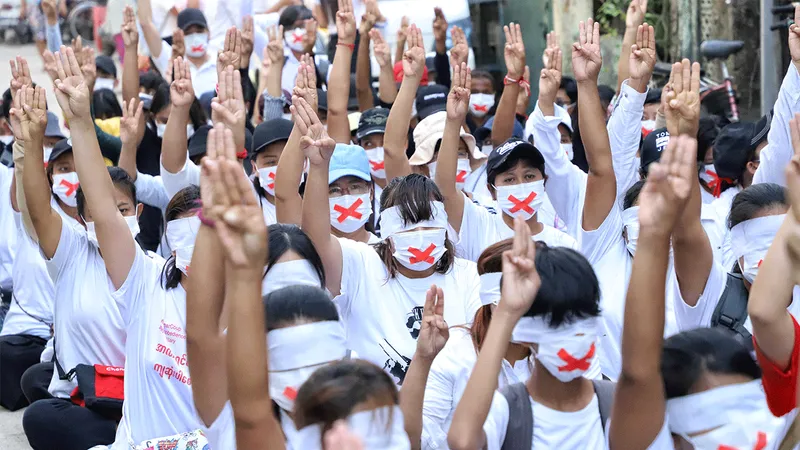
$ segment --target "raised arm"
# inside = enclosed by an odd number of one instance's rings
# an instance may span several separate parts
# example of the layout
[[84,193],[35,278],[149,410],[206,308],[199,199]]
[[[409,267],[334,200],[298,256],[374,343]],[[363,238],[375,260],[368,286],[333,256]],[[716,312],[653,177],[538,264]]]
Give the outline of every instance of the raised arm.
[[461,127],[469,110],[469,102],[471,82],[471,70],[463,62],[460,67],[454,65],[452,84],[447,101],[447,118],[437,161],[437,170],[435,176],[435,181],[444,198],[444,203],[450,225],[459,234],[464,211],[464,194],[458,189],[456,180],[458,157],[458,151]]
[[403,60],[406,45],[408,38],[408,32],[410,23],[408,16],[403,16],[401,19],[401,24],[397,31],[397,37],[396,42],[395,55],[394,59],[395,63]]
[[590,18],[587,23],[579,22],[579,42],[573,44],[572,54],[573,68],[578,87],[580,133],[585,147],[589,170],[586,188],[586,199],[584,203],[582,226],[584,230],[589,231],[597,229],[608,215],[616,200],[616,180],[613,167],[611,151],[605,123],[605,115],[602,108],[597,87],[597,81],[602,62],[600,43],[599,25]]
[[52,52],[56,52],[62,44],[62,39],[60,26],[58,21],[57,0],[42,0],[41,3],[42,10],[46,18],[45,33],[45,37],[47,44],[47,49]]
[[370,51],[371,31],[376,23],[380,18],[380,12],[377,5],[377,0],[366,0],[366,13],[362,16],[359,29],[360,41],[357,54],[356,65],[356,93],[360,111],[366,111],[374,106],[374,101],[371,83],[371,68]]
[[525,85],[524,77],[526,62],[525,47],[521,31],[520,25],[512,22],[504,28],[506,42],[504,48],[504,55],[507,74],[504,80],[505,85],[498,105],[493,123],[491,135],[492,144],[496,147],[500,145],[512,136],[514,123],[516,119],[516,107],[521,88],[529,89],[529,85]]
[[626,28],[623,39],[618,65],[618,78],[616,88],[616,92],[620,92],[622,84],[625,80],[629,78],[630,74],[628,61],[632,52],[631,47],[636,43],[638,30],[639,26],[644,23],[647,7],[648,0],[631,0],[626,15]]
[[132,98],[138,101],[139,87],[138,54],[138,46],[139,38],[135,15],[132,6],[126,6],[124,11],[122,33],[126,57],[123,62],[122,79],[122,94],[123,102],[129,102]]
[[378,93],[380,101],[386,104],[393,104],[396,98],[398,90],[394,80],[393,67],[390,50],[388,45],[378,29],[374,29],[369,32],[370,39],[373,44],[373,52],[380,68],[379,79],[379,91]]
[[338,0],[338,11],[336,15],[336,26],[338,34],[338,39],[333,64],[330,70],[329,86],[336,87],[328,91],[328,128],[330,136],[338,143],[349,143],[351,139],[349,126],[347,106],[350,86],[350,70],[352,55],[354,50],[356,31],[356,24],[353,9],[352,0]]
[[[434,38],[434,52],[433,63],[436,74],[435,80],[437,84],[441,85],[449,89],[451,84],[450,69],[451,65],[448,61],[446,42],[447,38],[447,32],[449,24],[441,8],[437,6],[434,9],[434,18],[432,27]],[[452,42],[455,43],[455,37]]]
[[263,114],[256,108],[254,115],[254,125],[280,116],[283,112],[283,104],[281,86],[282,72],[284,59],[282,39],[283,33],[283,26],[273,27],[267,30],[268,39],[268,43],[264,48],[263,54],[256,100],[256,105],[265,93],[269,96],[264,98],[264,109]]
[[24,86],[32,86],[28,65],[26,60],[18,56],[15,61],[11,59],[10,64],[12,77],[10,89],[12,94],[12,104],[10,110],[18,110],[19,114],[9,114],[10,125],[15,139],[13,146],[14,176],[14,186],[12,190],[12,205],[15,211],[21,212],[22,223],[26,231],[33,239],[38,240],[26,205],[23,182],[23,173],[25,156],[25,135],[22,128],[20,119],[23,112],[21,99],[17,99],[17,92]]
[[[227,380],[225,323],[223,316],[225,289],[225,272],[220,270],[219,262],[224,260],[225,254],[219,238],[212,225],[223,222],[220,214],[232,206],[228,193],[215,191],[220,185],[214,183],[204,165],[201,183],[202,215],[204,219],[197,236],[191,262],[192,276],[188,282],[186,299],[187,309],[186,324],[187,362],[193,381],[193,396],[196,410],[207,427],[214,423],[228,400]],[[231,131],[221,124],[217,124],[209,133],[206,158],[220,166],[231,162],[236,164],[236,149]],[[238,189],[238,185],[232,185],[232,191]]]
[[223,72],[220,73],[219,79],[217,97],[211,102],[212,114],[212,121],[216,123],[220,122],[233,132],[236,148],[240,151],[245,149],[245,132],[247,116],[246,106],[244,101],[242,85],[242,75],[238,68],[228,65]]
[[406,152],[409,127],[413,105],[416,99],[416,95],[425,66],[425,55],[421,30],[414,24],[408,30],[408,48],[403,57],[403,80],[397,98],[390,111],[387,121],[386,132],[384,138],[384,157],[387,181],[410,174],[411,169]]
[[337,238],[331,234],[328,196],[330,159],[335,147],[335,142],[328,136],[311,106],[303,98],[298,98],[298,103],[292,105],[291,109],[294,117],[295,126],[301,134],[300,148],[309,162],[309,169],[303,201],[302,228],[312,241],[322,260],[325,270],[328,289],[334,297],[340,294],[342,273],[342,253],[341,246]]
[[[275,180],[275,192],[276,214],[279,223],[289,223],[301,225],[302,220],[302,208],[303,200],[299,193],[299,184],[302,176],[305,157],[300,147],[300,136],[299,127],[294,126],[278,162]],[[318,102],[316,85],[316,73],[310,56],[304,55],[298,70],[292,103],[298,98],[302,98],[310,105],[313,110],[317,112]]]
[[136,4],[137,6],[137,14],[142,31],[150,54],[153,60],[157,60],[161,56],[162,50],[162,40],[159,32],[153,22],[151,0],[138,0]]
[[[227,389],[234,415],[237,448],[241,450],[260,450],[265,448],[281,450],[285,448],[283,433],[275,416],[269,392],[268,357],[264,309],[261,292],[264,264],[268,257],[267,230],[259,205],[249,181],[238,162],[229,160],[220,161],[206,158],[203,163],[204,175],[212,181],[214,194],[220,193],[218,205],[225,205],[216,213],[215,230],[226,255],[225,304],[230,308],[224,359],[227,372]],[[236,152],[232,132],[225,130],[226,152]],[[212,351],[202,357],[208,358],[221,349],[216,341]],[[218,302],[216,306],[210,305],[212,315],[220,310]],[[207,347],[199,350],[206,352]]]
[[189,122],[189,111],[195,96],[191,80],[190,63],[182,58],[177,58],[173,64],[173,80],[170,87],[170,97],[171,107],[164,134],[162,143],[161,164],[167,172],[175,174],[182,170],[187,160],[187,126]]
[[109,275],[115,289],[119,289],[127,278],[135,258],[136,244],[118,207],[114,195],[114,186],[109,175],[99,147],[90,110],[91,94],[74,54],[71,48],[62,47],[57,60],[59,79],[56,83],[56,97],[65,117],[69,122],[74,144],[73,149],[75,165],[88,208],[92,213],[91,218],[95,225],[99,247]]
[[489,412],[493,396],[497,388],[501,365],[512,336],[512,332],[519,319],[529,310],[533,303],[541,283],[535,264],[535,243],[531,238],[529,227],[521,218],[516,218],[514,222],[515,234],[513,240],[513,248],[503,253],[502,263],[503,269],[501,299],[493,314],[487,334],[463,395],[456,409],[448,435],[448,444],[452,450],[470,450],[478,448],[484,448],[486,439],[483,427]]
[[640,241],[635,254],[625,307],[622,341],[622,367],[616,390],[609,435],[610,449],[648,448],[663,427],[666,407],[663,381],[660,368],[665,314],[665,290],[671,233],[697,182],[696,169],[696,140],[686,135],[672,138],[659,163],[654,163],[650,166],[648,179],[640,195],[639,221],[640,225]]
[[420,331],[417,341],[417,347],[405,378],[400,394],[400,407],[403,413],[405,429],[409,437],[412,450],[420,450],[423,425],[423,416],[422,411],[426,384],[433,361],[442,349],[449,338],[449,328],[443,317],[444,311],[444,297],[443,290],[434,285],[427,291]]
[[123,102],[122,108],[123,116],[120,121],[120,137],[122,145],[118,166],[127,172],[131,178],[135,183],[138,173],[136,160],[138,145],[144,136],[143,103],[136,98],[127,102]]

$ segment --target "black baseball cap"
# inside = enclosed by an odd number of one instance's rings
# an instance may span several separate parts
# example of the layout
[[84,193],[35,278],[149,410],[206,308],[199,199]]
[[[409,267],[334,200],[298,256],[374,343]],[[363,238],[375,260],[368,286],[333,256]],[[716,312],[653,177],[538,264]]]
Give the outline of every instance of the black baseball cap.
[[645,104],[661,103],[662,89],[650,89],[647,93],[645,99]]
[[493,179],[496,175],[496,171],[513,155],[518,155],[529,161],[536,166],[544,166],[545,162],[544,158],[538,149],[532,144],[524,140],[516,138],[511,138],[504,143],[493,150],[488,157],[487,164],[487,179]]
[[253,134],[253,142],[250,157],[254,156],[270,144],[281,141],[287,141],[291,133],[293,126],[293,122],[282,118],[277,118],[262,123],[257,126]]
[[735,180],[739,180],[757,145],[752,144],[753,140],[758,134],[756,130],[756,124],[749,122],[736,122],[727,125],[721,130],[714,143],[713,155],[715,168],[719,177]]
[[423,86],[419,90],[416,99],[417,116],[420,121],[434,113],[447,110],[446,109],[447,96],[449,92],[447,88],[441,85],[434,85]]
[[190,26],[195,25],[202,26],[203,28],[208,29],[206,18],[201,10],[194,8],[185,8],[177,15],[177,25],[181,30],[186,31]]
[[387,108],[376,107],[363,112],[360,118],[356,134],[356,139],[360,140],[367,136],[372,134],[385,133],[389,112]]
[[754,130],[754,135],[751,139],[751,146],[756,147],[760,144],[765,140],[766,140],[771,126],[771,122],[773,114],[773,109],[766,113],[755,125]]
[[62,139],[54,146],[51,152],[48,160],[48,164],[52,163],[62,155],[68,152],[72,152],[73,150],[71,142],[71,139]]
[[318,109],[324,111],[328,112],[328,105],[327,92],[321,89],[317,89],[318,103]]
[[209,125],[204,125],[195,130],[188,142],[188,153],[190,158],[194,158],[200,156],[205,155],[207,150],[207,143],[209,131],[213,128]]
[[116,78],[117,74],[116,66],[113,60],[109,56],[103,55],[98,55],[95,60],[96,68],[101,71],[105,73],[109,74]]
[[667,147],[670,138],[670,134],[665,127],[651,132],[644,139],[640,152],[641,159],[640,166],[643,173],[647,173],[649,165],[660,160],[661,154]]

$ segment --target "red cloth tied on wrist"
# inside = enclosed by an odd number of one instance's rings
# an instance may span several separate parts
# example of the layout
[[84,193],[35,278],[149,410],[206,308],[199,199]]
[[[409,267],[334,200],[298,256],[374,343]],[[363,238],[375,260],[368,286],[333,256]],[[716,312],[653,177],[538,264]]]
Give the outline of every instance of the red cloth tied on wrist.
[[236,153],[237,160],[238,159],[246,159],[248,153],[246,149],[244,149]]
[[507,74],[504,78],[504,85],[519,84],[524,90],[525,88],[526,95],[530,96],[530,84],[522,76],[518,79],[510,78]]

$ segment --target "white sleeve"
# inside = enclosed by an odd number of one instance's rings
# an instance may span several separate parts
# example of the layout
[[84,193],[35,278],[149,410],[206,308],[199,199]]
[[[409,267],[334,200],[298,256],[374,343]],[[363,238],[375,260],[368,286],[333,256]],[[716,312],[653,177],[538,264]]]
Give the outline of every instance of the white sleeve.
[[793,118],[795,113],[800,112],[800,76],[795,65],[791,63],[782,83],[777,100],[774,106],[774,111],[767,140],[768,144],[760,153],[760,163],[753,180],[753,184],[764,183],[776,183],[786,187],[784,170],[794,154],[789,128],[789,120]]
[[137,177],[135,183],[136,192],[138,201],[145,204],[162,210],[162,212],[165,210],[170,200],[165,188],[161,177],[141,173],[137,171]]
[[647,93],[641,93],[630,87],[627,79],[621,86],[621,90],[613,113],[607,125],[609,139],[617,185],[617,199],[621,200],[627,191],[638,179],[638,171],[636,165],[636,153],[638,152],[642,134],[641,129],[641,123],[644,103]]
[[[163,76],[166,76],[167,71],[172,52],[172,48],[166,41],[162,39],[161,42],[161,52],[158,58],[152,58],[154,63],[156,67]],[[140,37],[141,35],[141,29],[140,31]],[[146,41],[143,38],[142,41]]]
[[704,290],[694,307],[687,305],[682,297],[679,284],[674,270],[670,271],[669,277],[667,281],[667,301],[671,301],[673,306],[679,332],[700,327],[709,327],[713,313],[724,291],[727,281],[727,272],[716,260],[712,265]]
[[616,203],[611,209],[607,217],[597,229],[590,231],[581,230],[580,243],[580,250],[592,265],[596,264],[608,253],[618,245],[624,246],[624,239],[622,235],[623,225],[620,208]]
[[375,276],[366,269],[366,262],[363,253],[370,251],[374,253],[375,251],[372,247],[366,244],[345,238],[339,238],[338,241],[341,247],[342,259],[342,269],[340,290],[341,294],[334,299],[343,317],[342,318],[345,323],[344,316],[348,316],[352,305],[352,300],[359,297],[360,280],[366,276]]
[[507,401],[503,395],[497,391],[495,391],[487,418],[483,426],[486,439],[486,450],[500,450],[505,439],[509,420],[509,406]]
[[161,179],[167,195],[170,199],[179,191],[191,185],[195,185],[199,186],[200,182],[200,168],[196,165],[187,157],[185,164],[177,173],[173,174],[166,170],[162,163],[160,166]]
[[145,298],[149,283],[159,283],[161,273],[164,265],[164,260],[160,258],[154,259],[153,254],[147,253],[136,244],[136,249],[134,261],[126,278],[122,286],[111,294],[112,298],[125,309],[126,314],[124,314],[127,323],[137,314],[139,305]]
[[61,224],[61,232],[58,244],[52,258],[48,260],[45,256],[46,266],[49,274],[54,283],[63,272],[76,260],[74,256],[79,253],[85,253],[88,245],[88,238],[78,230],[72,226],[62,217]]
[[443,350],[433,361],[424,393],[423,414],[422,448],[426,450],[433,450],[447,447],[447,434],[446,423],[449,416],[454,407],[452,369],[456,367],[450,363],[447,353]]
[[492,214],[484,207],[476,203],[472,200],[462,193],[464,200],[464,205],[460,229],[455,244],[457,256],[472,261],[477,261],[483,250],[495,242],[487,242],[487,233],[494,229],[491,223],[492,219]]
[[560,150],[560,134],[558,130],[560,119],[554,116],[544,117],[537,102],[533,115],[533,132],[534,144],[544,157],[547,178],[545,189],[558,216],[565,222],[567,233],[576,237],[580,228],[583,204],[585,197],[586,182],[588,176],[570,161],[565,153]]

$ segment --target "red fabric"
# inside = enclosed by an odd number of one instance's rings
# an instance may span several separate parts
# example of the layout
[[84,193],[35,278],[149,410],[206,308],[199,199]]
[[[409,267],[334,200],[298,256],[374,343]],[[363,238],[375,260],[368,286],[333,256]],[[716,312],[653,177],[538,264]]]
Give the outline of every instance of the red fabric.
[[95,396],[99,398],[103,397],[122,400],[124,399],[124,369],[120,367],[116,367],[99,365],[94,365],[96,373],[95,380]]
[[[394,78],[396,83],[401,83],[403,79],[404,74],[402,60],[395,63],[393,70]],[[428,85],[428,68],[424,66],[422,77],[420,83],[421,86],[425,86]]]
[[792,316],[794,327],[794,343],[791,358],[786,372],[778,367],[761,352],[754,336],[754,345],[758,362],[762,370],[762,382],[766,395],[769,408],[774,416],[781,417],[792,411],[798,405],[796,400],[798,377],[797,363],[800,357],[800,326],[794,316]]

